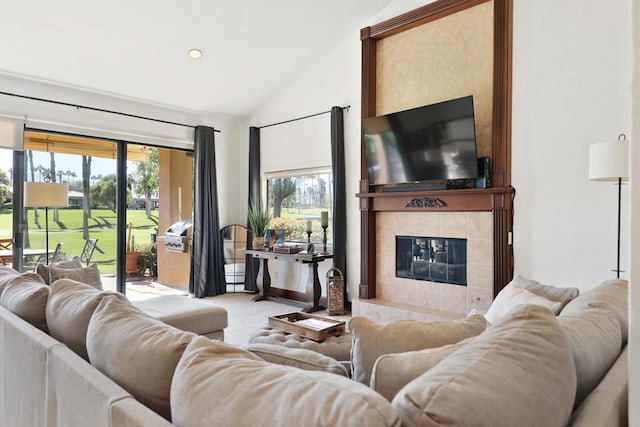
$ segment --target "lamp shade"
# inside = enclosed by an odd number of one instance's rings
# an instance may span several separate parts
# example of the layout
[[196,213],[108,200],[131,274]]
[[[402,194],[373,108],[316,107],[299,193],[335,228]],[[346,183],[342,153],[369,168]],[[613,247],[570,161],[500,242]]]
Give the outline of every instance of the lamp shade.
[[64,183],[25,182],[24,193],[24,206],[29,207],[68,207],[68,184]]
[[616,181],[620,178],[624,181],[628,181],[628,140],[618,140],[619,141],[593,143],[590,147],[589,156],[589,180],[602,181]]

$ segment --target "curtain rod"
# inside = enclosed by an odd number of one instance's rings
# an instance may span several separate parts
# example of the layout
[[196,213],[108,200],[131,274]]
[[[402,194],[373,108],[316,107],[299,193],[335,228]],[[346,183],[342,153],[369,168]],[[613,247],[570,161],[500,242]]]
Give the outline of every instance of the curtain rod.
[[[325,111],[305,116],[292,119],[280,122],[270,124],[256,127],[259,129],[285,124],[305,119],[314,117],[325,114],[331,113],[331,110],[327,110],[329,111]],[[350,105],[349,105],[342,107],[338,107],[342,109],[349,111],[350,107]]]
[[[118,115],[161,123],[191,128],[195,129],[196,126],[154,118],[142,116],[110,110],[65,102],[30,96],[0,91],[0,95],[11,96],[36,101],[77,108]],[[214,128],[214,132],[221,132],[221,131]]]

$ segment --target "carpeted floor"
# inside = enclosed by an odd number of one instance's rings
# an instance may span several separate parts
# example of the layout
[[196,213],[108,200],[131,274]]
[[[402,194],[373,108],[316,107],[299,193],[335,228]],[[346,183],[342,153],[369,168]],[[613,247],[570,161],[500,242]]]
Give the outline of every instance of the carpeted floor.
[[[229,326],[225,330],[225,342],[236,345],[243,345],[248,343],[249,336],[258,327],[267,323],[269,316],[277,315],[300,311],[304,305],[300,302],[278,299],[256,302],[250,300],[256,295],[243,292],[237,286],[234,293],[233,286],[229,286],[226,294],[202,299],[202,300],[227,309]],[[158,297],[164,295],[184,295],[188,297],[185,291],[171,288],[149,280],[128,281],[126,295],[132,301]],[[115,278],[104,275],[102,277],[104,290],[115,291]],[[340,316],[328,316],[326,311],[319,311],[311,314],[319,316],[348,321],[350,315]]]

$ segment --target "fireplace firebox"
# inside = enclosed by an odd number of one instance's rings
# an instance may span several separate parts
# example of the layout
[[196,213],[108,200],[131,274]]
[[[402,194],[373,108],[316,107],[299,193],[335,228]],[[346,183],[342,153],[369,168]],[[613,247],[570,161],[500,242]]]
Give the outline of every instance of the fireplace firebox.
[[458,238],[403,236],[396,236],[396,277],[397,277],[467,286],[467,240]]

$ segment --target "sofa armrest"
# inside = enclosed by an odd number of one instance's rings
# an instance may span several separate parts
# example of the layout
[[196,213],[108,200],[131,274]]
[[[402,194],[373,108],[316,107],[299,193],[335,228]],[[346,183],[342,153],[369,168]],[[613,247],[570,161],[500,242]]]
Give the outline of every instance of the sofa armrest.
[[574,411],[570,425],[574,427],[603,427],[628,426],[628,348],[626,345],[619,357],[599,384],[584,400],[580,406]]

